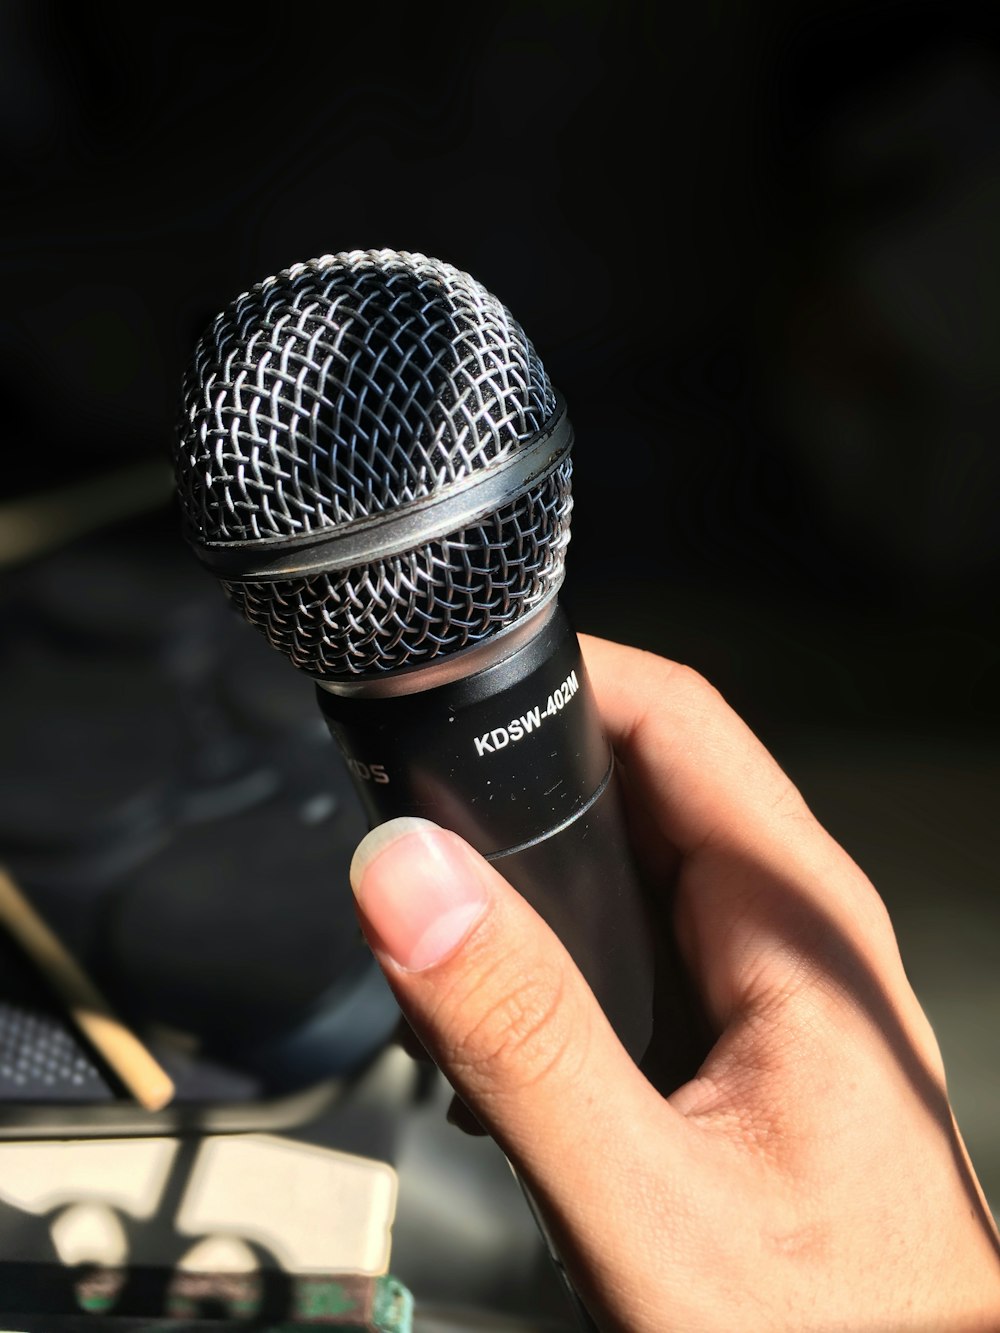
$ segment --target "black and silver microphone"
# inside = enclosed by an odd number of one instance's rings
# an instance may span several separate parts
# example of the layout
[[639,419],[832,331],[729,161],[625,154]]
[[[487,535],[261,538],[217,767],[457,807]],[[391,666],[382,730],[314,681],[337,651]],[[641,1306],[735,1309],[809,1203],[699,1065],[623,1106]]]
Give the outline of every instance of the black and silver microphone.
[[468,274],[421,254],[377,249],[329,255],[287,269],[241,295],[217,317],[198,344],[186,381],[175,471],[187,539],[242,614],[317,685],[319,704],[340,746],[372,825],[402,814],[423,816],[458,832],[490,860],[548,921],[568,948],[632,1057],[640,1061],[651,1035],[655,950],[642,884],[629,849],[612,752],[602,728],[574,633],[558,600],[570,534],[572,433],[565,407],[527,336],[504,305]]

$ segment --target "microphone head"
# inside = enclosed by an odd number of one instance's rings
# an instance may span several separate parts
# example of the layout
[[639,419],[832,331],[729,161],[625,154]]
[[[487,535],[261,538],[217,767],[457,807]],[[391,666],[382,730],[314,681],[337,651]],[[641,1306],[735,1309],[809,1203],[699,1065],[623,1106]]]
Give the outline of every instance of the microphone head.
[[175,461],[178,494],[188,540],[246,618],[298,667],[321,681],[356,681],[420,667],[489,639],[543,606],[562,584],[571,517],[571,432],[561,403],[532,344],[505,306],[469,275],[441,261],[405,251],[371,250],[327,255],[289,268],[251,288],[219,314],[199,341],[185,379]]

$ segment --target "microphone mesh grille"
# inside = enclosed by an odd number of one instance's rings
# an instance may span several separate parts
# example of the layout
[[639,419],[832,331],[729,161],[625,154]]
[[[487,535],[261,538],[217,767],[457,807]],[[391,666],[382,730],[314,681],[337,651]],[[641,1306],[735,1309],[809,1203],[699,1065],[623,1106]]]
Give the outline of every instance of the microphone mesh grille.
[[318,678],[343,678],[416,665],[484,640],[539,605],[561,582],[571,509],[570,464],[566,462],[546,480],[481,523],[401,555],[348,570],[274,583],[222,583],[240,612],[299,667]]
[[[268,543],[321,532],[443,492],[507,456],[547,425],[556,407],[556,397],[535,349],[506,307],[466,273],[423,255],[381,249],[330,255],[292,267],[243,294],[216,318],[198,345],[184,384],[182,419],[175,463],[179,502],[190,532],[201,543],[245,542],[265,552]],[[479,642],[533,609],[561,584],[572,508],[568,461],[555,474],[477,523],[395,557],[304,578],[222,585],[243,614],[302,669],[319,678],[373,674],[416,664]]]

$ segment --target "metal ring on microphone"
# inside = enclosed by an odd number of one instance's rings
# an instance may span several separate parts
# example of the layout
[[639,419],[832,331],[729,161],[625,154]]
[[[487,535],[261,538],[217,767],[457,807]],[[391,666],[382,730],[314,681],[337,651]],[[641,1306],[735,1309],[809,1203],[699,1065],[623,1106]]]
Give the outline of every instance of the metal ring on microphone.
[[462,529],[516,499],[557,469],[572,447],[573,433],[562,398],[557,393],[557,410],[544,428],[504,458],[444,489],[400,506],[331,528],[305,533],[286,541],[206,543],[185,535],[200,562],[220,579],[240,583],[270,582],[350,568],[397,555]]

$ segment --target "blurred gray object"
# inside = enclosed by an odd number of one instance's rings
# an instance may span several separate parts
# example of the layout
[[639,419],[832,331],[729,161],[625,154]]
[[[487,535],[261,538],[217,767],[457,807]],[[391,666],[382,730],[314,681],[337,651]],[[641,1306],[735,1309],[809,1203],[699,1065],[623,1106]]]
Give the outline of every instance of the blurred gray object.
[[[281,1092],[353,1070],[377,1053],[395,1029],[399,1013],[358,930],[346,875],[351,853],[367,827],[334,746],[317,716],[308,683],[271,671],[268,651],[218,597],[202,599],[197,568],[180,543],[120,531],[59,550],[21,573],[17,598],[6,608],[3,781],[0,852],[51,924],[82,959],[130,1023],[234,1066],[261,1094]],[[190,1061],[180,1100],[195,1096]]]

